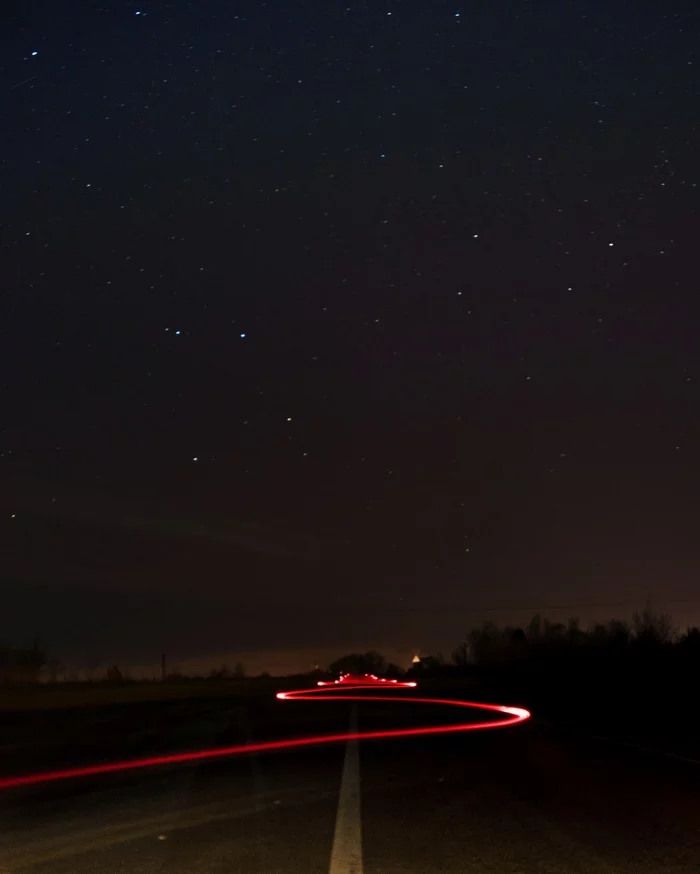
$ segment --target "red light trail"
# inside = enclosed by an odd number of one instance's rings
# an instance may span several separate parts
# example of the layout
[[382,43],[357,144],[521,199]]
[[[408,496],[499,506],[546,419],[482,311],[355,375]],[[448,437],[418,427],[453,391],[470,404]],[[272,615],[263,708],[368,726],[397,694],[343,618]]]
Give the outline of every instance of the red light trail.
[[390,682],[366,678],[358,681],[341,678],[340,684],[324,684],[316,688],[276,693],[279,700],[311,701],[323,700],[370,701],[399,701],[460,707],[487,711],[502,717],[485,721],[371,731],[343,732],[280,740],[268,741],[156,756],[97,765],[0,778],[0,790],[49,783],[62,780],[130,771],[151,767],[207,761],[244,754],[281,751],[356,740],[377,740],[464,732],[508,727],[525,721],[532,715],[525,709],[493,704],[424,697],[397,698],[393,695],[380,695],[344,694],[344,690],[364,690],[369,686],[391,689],[413,687],[416,683]]

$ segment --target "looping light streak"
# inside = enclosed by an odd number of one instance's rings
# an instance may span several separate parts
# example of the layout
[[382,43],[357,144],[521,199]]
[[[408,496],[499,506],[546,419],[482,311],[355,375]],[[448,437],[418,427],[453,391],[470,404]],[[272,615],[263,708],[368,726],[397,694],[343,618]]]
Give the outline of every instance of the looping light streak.
[[[323,687],[276,693],[279,700],[314,701],[322,700],[347,701],[401,701],[415,703],[463,707],[491,712],[502,717],[485,721],[371,731],[342,732],[281,740],[266,741],[149,757],[90,766],[0,778],[0,790],[49,783],[62,780],[138,770],[151,767],[209,761],[244,754],[272,752],[357,740],[374,740],[445,734],[508,727],[530,719],[530,712],[521,708],[477,702],[469,702],[449,699],[420,697],[398,698],[394,695],[328,694],[339,691],[337,686],[329,684]],[[372,686],[390,689],[415,686],[415,683],[395,683],[385,685],[364,680],[360,683],[344,682],[341,689],[358,690]]]

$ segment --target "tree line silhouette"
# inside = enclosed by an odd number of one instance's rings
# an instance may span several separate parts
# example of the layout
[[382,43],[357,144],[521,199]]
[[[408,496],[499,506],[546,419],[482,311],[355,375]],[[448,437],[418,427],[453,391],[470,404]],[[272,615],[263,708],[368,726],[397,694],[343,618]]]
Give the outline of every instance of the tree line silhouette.
[[[613,693],[626,702],[636,694],[649,694],[652,689],[657,699],[667,697],[674,691],[694,689],[700,677],[700,628],[692,627],[680,632],[668,614],[655,611],[648,603],[644,609],[635,612],[630,622],[618,619],[594,623],[584,629],[578,619],[572,618],[565,623],[554,622],[538,614],[523,626],[500,626],[490,620],[470,630],[448,658],[439,653],[423,657],[414,664],[402,666],[390,663],[377,651],[349,653],[331,663],[325,671],[316,669],[309,674],[368,673],[396,678],[406,674],[427,677],[487,677],[494,687],[504,692],[543,700],[555,698],[561,706],[578,694],[598,701]],[[60,660],[52,656],[36,641],[31,646],[18,648],[0,644],[0,683],[32,683],[70,678]],[[118,682],[129,680],[128,672],[116,665],[106,666],[98,673],[95,659],[83,673],[84,678]],[[240,679],[246,676],[244,665],[236,664],[232,670],[226,665],[211,670],[205,679]],[[172,671],[164,679],[172,681],[196,678]]]
[[[93,656],[87,657],[81,668],[67,666],[62,659],[49,653],[46,648],[36,640],[30,647],[14,647],[0,643],[0,685],[69,682],[99,682],[110,683],[143,682],[132,678],[128,669],[115,664],[102,664]],[[157,678],[170,682],[189,680],[217,680],[244,679],[247,675],[244,664],[238,661],[232,669],[226,663],[217,668],[213,668],[205,675],[188,675],[179,671],[171,671],[163,678]],[[261,677],[270,677],[265,672]]]
[[[576,617],[562,624],[537,614],[524,626],[500,626],[490,620],[469,631],[447,659],[440,653],[423,657],[407,669],[406,674],[440,682],[451,678],[480,699],[520,704],[552,723],[622,733],[626,736],[697,743],[697,708],[695,698],[700,680],[700,627],[690,627],[681,632],[667,613],[655,611],[650,604],[633,614],[631,621],[616,619],[594,623],[584,629]],[[329,666],[330,673],[337,670],[396,675],[396,666],[388,666],[379,652],[349,654]]]

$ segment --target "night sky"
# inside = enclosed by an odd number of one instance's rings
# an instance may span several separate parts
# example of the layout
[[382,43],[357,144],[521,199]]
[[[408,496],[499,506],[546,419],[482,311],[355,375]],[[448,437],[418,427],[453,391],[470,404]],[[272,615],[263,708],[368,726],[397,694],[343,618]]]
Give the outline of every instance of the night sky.
[[0,545],[4,640],[29,641],[36,634],[67,657],[150,662],[164,649],[178,658],[254,651],[300,653],[334,646],[450,650],[481,619],[522,623],[537,609],[554,618],[627,616],[649,598],[683,624],[700,621],[700,360],[698,268],[700,181],[700,13],[692,0],[553,0],[468,3],[325,0],[154,2],[19,0],[4,6],[1,49]]

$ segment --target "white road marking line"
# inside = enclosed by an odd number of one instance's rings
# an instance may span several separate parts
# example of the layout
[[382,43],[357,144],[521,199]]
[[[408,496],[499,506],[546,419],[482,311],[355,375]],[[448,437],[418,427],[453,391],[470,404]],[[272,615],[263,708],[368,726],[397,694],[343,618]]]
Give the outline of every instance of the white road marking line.
[[[253,805],[258,815],[262,814],[269,810],[269,805],[265,803],[264,799],[266,788],[260,764],[260,757],[258,753],[253,753],[248,756],[251,772]],[[256,867],[262,871],[272,868],[269,857],[270,851],[261,831],[259,829],[254,842]],[[236,708],[238,724],[247,744],[254,743],[250,714],[250,707],[244,705]],[[273,799],[273,806],[281,805],[281,799]]]
[[[360,795],[360,778],[359,745],[357,739],[349,739],[346,744],[345,755],[330,863],[329,874],[362,874],[363,870]],[[357,704],[353,704],[350,717],[349,734],[357,732]]]

